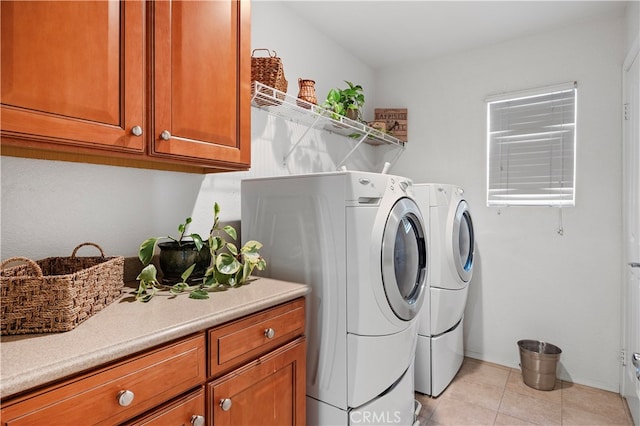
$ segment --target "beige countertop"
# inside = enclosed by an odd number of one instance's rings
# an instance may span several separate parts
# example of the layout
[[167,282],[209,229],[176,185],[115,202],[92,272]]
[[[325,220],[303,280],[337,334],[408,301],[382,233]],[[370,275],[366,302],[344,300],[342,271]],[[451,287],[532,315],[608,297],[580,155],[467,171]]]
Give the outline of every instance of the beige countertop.
[[0,340],[0,397],[5,397],[132,354],[223,323],[305,295],[310,291],[306,285],[264,278],[260,278],[246,285],[211,294],[209,300],[195,300],[183,295],[177,297],[157,296],[147,303],[136,302],[133,298],[133,288],[125,287],[123,296],[70,331],[61,333],[3,336]]

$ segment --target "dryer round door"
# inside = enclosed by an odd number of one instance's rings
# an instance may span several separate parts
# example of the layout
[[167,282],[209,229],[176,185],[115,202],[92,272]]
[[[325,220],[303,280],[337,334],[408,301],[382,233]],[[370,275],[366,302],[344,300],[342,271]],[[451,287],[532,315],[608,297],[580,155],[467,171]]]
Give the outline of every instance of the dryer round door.
[[466,283],[471,279],[473,271],[474,253],[474,232],[473,225],[467,202],[463,200],[458,203],[453,220],[453,233],[452,238],[453,254],[454,263],[459,276],[462,281]]
[[387,219],[383,235],[381,260],[383,284],[387,299],[392,310],[398,318],[408,321],[414,318],[418,314],[424,300],[425,282],[427,274],[427,243],[425,239],[425,230],[423,222],[418,206],[410,198],[402,198],[394,204]]

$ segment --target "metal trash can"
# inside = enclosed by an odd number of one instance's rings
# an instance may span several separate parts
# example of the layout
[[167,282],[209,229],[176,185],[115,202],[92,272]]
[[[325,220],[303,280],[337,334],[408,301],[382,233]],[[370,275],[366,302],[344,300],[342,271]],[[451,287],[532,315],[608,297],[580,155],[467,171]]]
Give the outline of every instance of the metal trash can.
[[561,352],[560,348],[552,344],[541,341],[533,340],[520,340],[518,342],[523,380],[526,385],[539,390],[553,390],[556,380],[556,371]]

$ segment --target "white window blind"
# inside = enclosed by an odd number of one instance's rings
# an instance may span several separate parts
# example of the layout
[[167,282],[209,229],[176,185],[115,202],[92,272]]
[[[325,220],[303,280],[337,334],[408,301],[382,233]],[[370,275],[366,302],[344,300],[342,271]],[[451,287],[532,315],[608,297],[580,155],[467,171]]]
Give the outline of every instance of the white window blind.
[[527,205],[573,206],[575,202],[576,101],[577,95],[577,84],[574,82],[530,91],[496,96],[487,99],[487,205],[492,206]]

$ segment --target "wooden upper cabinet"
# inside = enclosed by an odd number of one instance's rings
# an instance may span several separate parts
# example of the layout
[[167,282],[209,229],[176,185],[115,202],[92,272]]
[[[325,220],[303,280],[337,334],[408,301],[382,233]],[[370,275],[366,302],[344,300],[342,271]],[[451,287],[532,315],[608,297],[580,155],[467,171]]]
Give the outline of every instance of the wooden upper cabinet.
[[183,1],[179,0],[144,1],[140,0],[47,1],[1,0],[1,131],[2,155],[7,155],[196,172],[247,170],[250,165],[250,0]]
[[52,142],[61,146],[97,147],[129,152],[143,152],[145,148],[144,138],[133,135],[131,131],[134,126],[144,127],[144,3],[140,1],[3,1],[1,3],[1,116],[3,143],[7,137],[12,138],[11,144],[26,145],[36,142]]
[[153,136],[151,155],[176,157],[195,162],[212,161],[220,168],[248,168],[250,161],[250,13],[248,0],[186,1],[174,1],[149,2],[153,17],[153,46],[152,51],[153,71],[152,104],[153,112],[151,116]]

